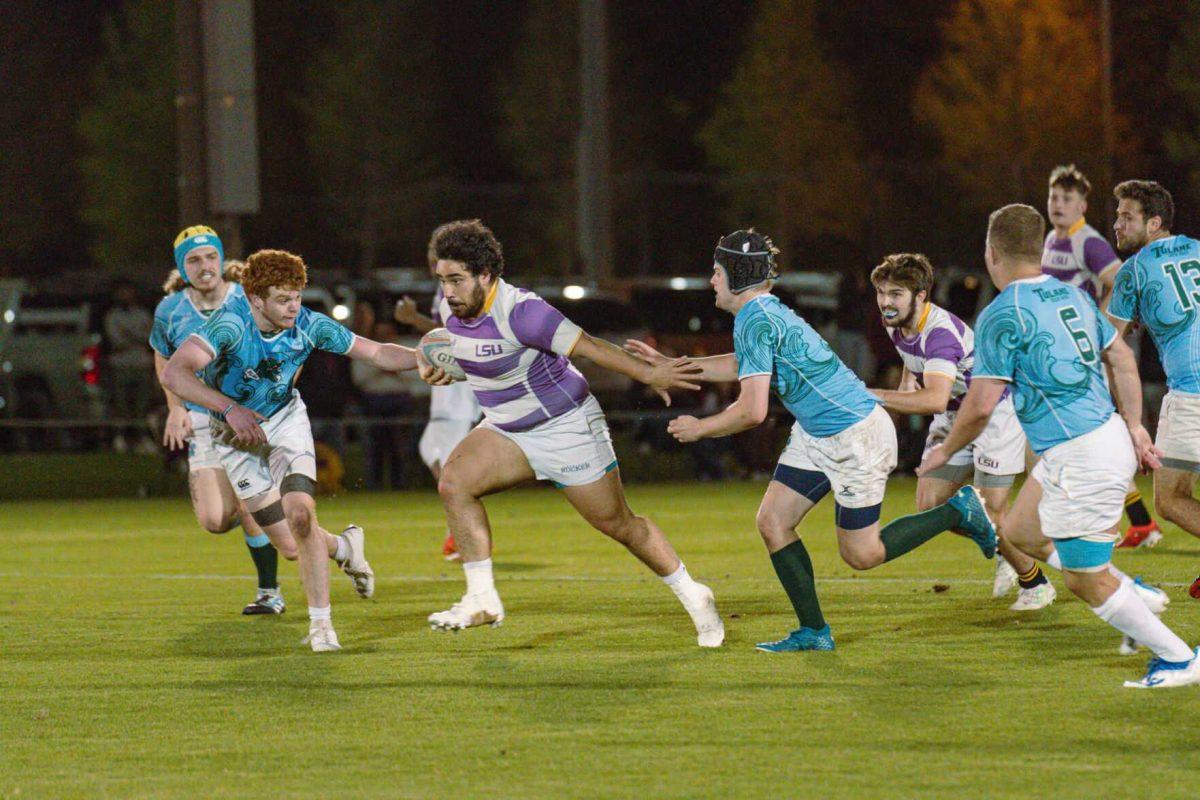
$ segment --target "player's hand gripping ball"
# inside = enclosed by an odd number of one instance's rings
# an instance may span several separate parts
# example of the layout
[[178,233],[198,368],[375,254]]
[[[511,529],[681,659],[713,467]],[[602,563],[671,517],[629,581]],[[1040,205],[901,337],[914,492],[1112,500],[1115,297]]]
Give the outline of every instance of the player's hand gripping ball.
[[443,370],[446,375],[455,381],[461,381],[466,379],[465,373],[452,354],[453,335],[444,328],[437,328],[426,333],[421,339],[417,348],[418,358],[427,366]]

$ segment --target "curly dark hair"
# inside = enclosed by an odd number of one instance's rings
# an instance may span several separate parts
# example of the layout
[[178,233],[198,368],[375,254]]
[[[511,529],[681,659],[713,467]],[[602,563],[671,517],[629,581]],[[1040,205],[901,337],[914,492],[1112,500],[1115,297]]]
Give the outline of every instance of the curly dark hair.
[[462,263],[472,275],[477,277],[486,271],[495,279],[504,273],[504,260],[501,246],[491,230],[478,219],[449,222],[438,227],[434,233],[430,248],[439,260],[448,260]]
[[259,250],[248,258],[241,277],[244,290],[247,294],[256,295],[263,298],[268,297],[271,286],[288,290],[303,290],[307,284],[307,273],[305,264],[302,258],[287,251],[275,250]]
[[1113,194],[1119,200],[1128,199],[1137,201],[1140,205],[1146,221],[1155,216],[1160,217],[1162,230],[1169,231],[1173,225],[1174,209],[1172,196],[1167,189],[1157,182],[1145,180],[1128,180],[1116,185]]

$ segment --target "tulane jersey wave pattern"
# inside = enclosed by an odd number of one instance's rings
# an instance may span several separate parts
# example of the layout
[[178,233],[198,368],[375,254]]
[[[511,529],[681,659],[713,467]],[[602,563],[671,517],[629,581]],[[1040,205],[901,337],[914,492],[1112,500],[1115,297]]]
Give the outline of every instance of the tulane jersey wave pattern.
[[807,434],[817,437],[827,437],[837,434],[868,416],[879,402],[862,382],[833,352],[829,346],[811,326],[773,295],[763,294],[749,301],[736,315],[734,325],[734,346],[739,368],[739,379],[757,375],[771,375],[771,387]]
[[[154,351],[168,360],[188,337],[197,331],[216,311],[212,310],[203,311],[197,308],[185,289],[163,297],[156,308],[149,342]],[[230,282],[221,308],[230,305],[247,303],[241,284]],[[193,410],[204,411],[202,406],[188,402],[185,407]]]
[[974,378],[996,378],[1013,383],[1016,412],[1033,450],[1040,454],[1054,446],[1092,431],[1108,420],[1114,409],[1106,380],[1101,354],[1116,338],[1116,331],[1083,291],[1049,276],[1012,282],[981,314],[976,326],[976,360]]
[[1148,329],[1159,352],[1169,390],[1200,395],[1200,244],[1197,240],[1183,236],[1172,236],[1149,243],[1125,263],[1118,273],[1108,312],[1115,318],[1125,321],[1140,321]]
[[294,327],[267,337],[257,327],[247,303],[224,307],[194,334],[214,353],[214,358],[199,376],[205,383],[246,407],[270,417],[289,402],[297,373],[314,348],[344,355],[351,349],[355,338],[352,332],[326,315],[302,307]]

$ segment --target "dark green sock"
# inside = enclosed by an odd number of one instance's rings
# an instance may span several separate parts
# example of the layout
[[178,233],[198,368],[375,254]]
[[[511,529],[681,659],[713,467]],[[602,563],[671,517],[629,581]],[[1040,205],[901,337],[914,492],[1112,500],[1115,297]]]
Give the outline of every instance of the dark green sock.
[[811,560],[802,541],[798,540],[771,554],[771,560],[781,583],[793,606],[801,626],[817,630],[826,626],[815,589],[815,581]]
[[278,588],[277,571],[278,554],[276,549],[270,542],[257,547],[253,546],[247,541],[248,548],[258,574],[258,588]]
[[887,524],[881,531],[881,538],[885,547],[885,561],[890,561],[923,544],[935,536],[960,524],[962,515],[947,503],[926,511],[898,518]]

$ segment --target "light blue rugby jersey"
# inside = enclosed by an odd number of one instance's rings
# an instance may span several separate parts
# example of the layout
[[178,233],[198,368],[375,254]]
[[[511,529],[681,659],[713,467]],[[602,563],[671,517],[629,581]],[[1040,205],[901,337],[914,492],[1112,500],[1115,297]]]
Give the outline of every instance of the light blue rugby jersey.
[[216,356],[200,375],[206,383],[244,406],[269,418],[289,403],[297,373],[314,348],[345,355],[353,345],[356,336],[345,327],[324,314],[302,307],[293,327],[268,337],[259,330],[248,303],[227,304],[194,333]]
[[[156,306],[149,342],[153,350],[168,360],[188,337],[199,329],[219,308],[234,303],[245,303],[244,290],[239,283],[229,282],[227,292],[221,307],[211,310],[199,310],[184,289],[166,296]],[[206,411],[203,407],[186,401],[185,405],[189,410]],[[203,378],[203,373],[197,373],[197,377]]]
[[1038,455],[1059,444],[1091,432],[1106,422],[1115,410],[1106,379],[1101,353],[1116,339],[1116,331],[1085,292],[1048,275],[1011,282],[982,312],[976,324],[976,360],[973,378],[995,378],[1013,383],[1016,413],[1033,449]]
[[1191,394],[1200,394],[1200,266],[1200,242],[1189,237],[1176,235],[1151,242],[1124,263],[1117,275],[1108,314],[1125,322],[1137,320],[1146,326],[1159,352],[1169,389]]
[[752,299],[737,313],[734,323],[734,346],[737,359],[739,380],[756,375],[771,375],[771,387],[807,434],[822,438],[832,436],[867,417],[879,402],[860,379],[838,358],[820,335],[804,320],[772,294],[765,294]]

